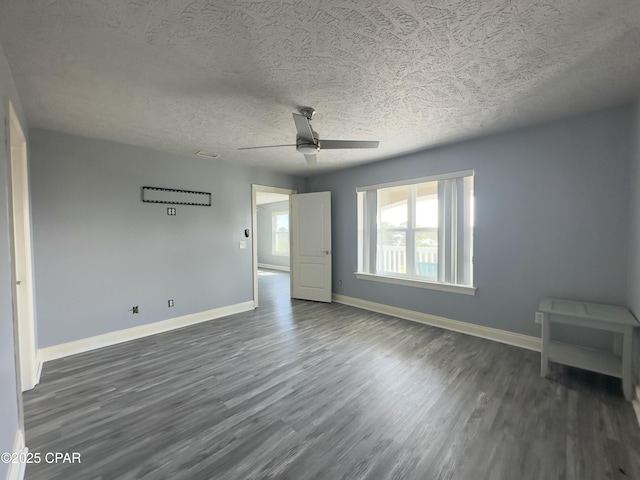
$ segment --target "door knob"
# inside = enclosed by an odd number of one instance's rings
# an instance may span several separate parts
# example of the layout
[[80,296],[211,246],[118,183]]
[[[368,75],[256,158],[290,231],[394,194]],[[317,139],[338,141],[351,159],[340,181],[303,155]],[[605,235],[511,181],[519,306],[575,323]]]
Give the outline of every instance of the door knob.
[[325,254],[326,254],[328,255],[332,253],[330,250],[325,250],[321,252]]
[[16,281],[16,285],[21,285],[21,281],[17,280],[19,281]]

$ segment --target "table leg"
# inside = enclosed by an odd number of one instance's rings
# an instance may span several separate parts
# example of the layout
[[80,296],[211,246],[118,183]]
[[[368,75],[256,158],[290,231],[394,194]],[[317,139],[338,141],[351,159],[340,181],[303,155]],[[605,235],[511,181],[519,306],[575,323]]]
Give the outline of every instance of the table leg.
[[623,390],[626,400],[631,401],[633,398],[632,371],[632,343],[633,329],[629,327],[624,329],[623,335],[622,358],[622,378]]
[[549,314],[543,312],[542,317],[542,325],[541,366],[541,376],[546,377],[548,373],[549,368],[548,351],[550,336]]

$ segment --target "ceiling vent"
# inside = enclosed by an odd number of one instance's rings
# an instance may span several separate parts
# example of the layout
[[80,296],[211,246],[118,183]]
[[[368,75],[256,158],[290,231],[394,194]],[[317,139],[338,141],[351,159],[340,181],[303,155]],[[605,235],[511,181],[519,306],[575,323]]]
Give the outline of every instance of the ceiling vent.
[[195,155],[208,158],[219,158],[220,156],[219,154],[207,152],[205,151],[197,151],[195,154]]

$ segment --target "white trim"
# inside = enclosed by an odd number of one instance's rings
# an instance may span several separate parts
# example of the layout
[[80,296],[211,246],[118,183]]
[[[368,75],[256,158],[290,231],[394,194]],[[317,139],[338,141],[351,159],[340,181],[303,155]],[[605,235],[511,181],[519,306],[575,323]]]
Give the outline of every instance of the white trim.
[[635,399],[631,401],[639,424],[640,426],[640,385],[635,386]]
[[413,178],[390,182],[379,184],[356,187],[356,192],[361,192],[398,186],[403,186],[421,183],[451,179],[470,176],[474,176],[474,169],[470,169],[468,170],[460,171],[429,176],[425,177]]
[[[9,480],[23,480],[25,475],[26,463],[9,463],[9,467],[6,479]],[[25,445],[25,440],[23,432],[21,429],[18,429],[16,433],[15,439],[14,443],[13,454],[20,455],[20,454],[24,455],[28,453],[28,449]]]
[[40,382],[40,380],[43,366],[43,362],[40,349],[36,353],[36,367],[35,386],[37,386]]
[[282,271],[289,272],[291,267],[262,263],[258,263],[258,268],[262,268],[266,269]]
[[39,350],[40,358],[44,362],[101,348],[161,333],[207,321],[251,310],[254,308],[254,301],[245,302],[196,313],[154,323],[108,333],[67,343],[44,348]]
[[332,294],[335,302],[400,318],[449,330],[495,341],[535,351],[541,351],[541,339],[539,338],[484,326],[469,323],[415,311],[336,294]]
[[431,282],[406,278],[386,276],[379,275],[361,272],[354,272],[355,278],[380,282],[414,287],[468,295],[475,296],[477,288],[468,286],[458,285],[445,283]]

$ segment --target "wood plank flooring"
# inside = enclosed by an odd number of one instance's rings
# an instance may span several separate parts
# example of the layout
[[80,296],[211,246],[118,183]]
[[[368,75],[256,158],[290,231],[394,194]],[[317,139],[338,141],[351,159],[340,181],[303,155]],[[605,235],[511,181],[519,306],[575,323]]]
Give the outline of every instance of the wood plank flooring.
[[81,464],[31,464],[26,469],[27,480],[144,479],[332,479],[580,479],[640,479],[640,431],[631,404],[624,401],[618,379],[553,364],[550,380],[539,377],[540,354],[341,305],[289,300],[287,273],[265,272],[260,277],[260,309],[45,364],[40,385],[24,395],[27,442],[32,452],[80,452]]

